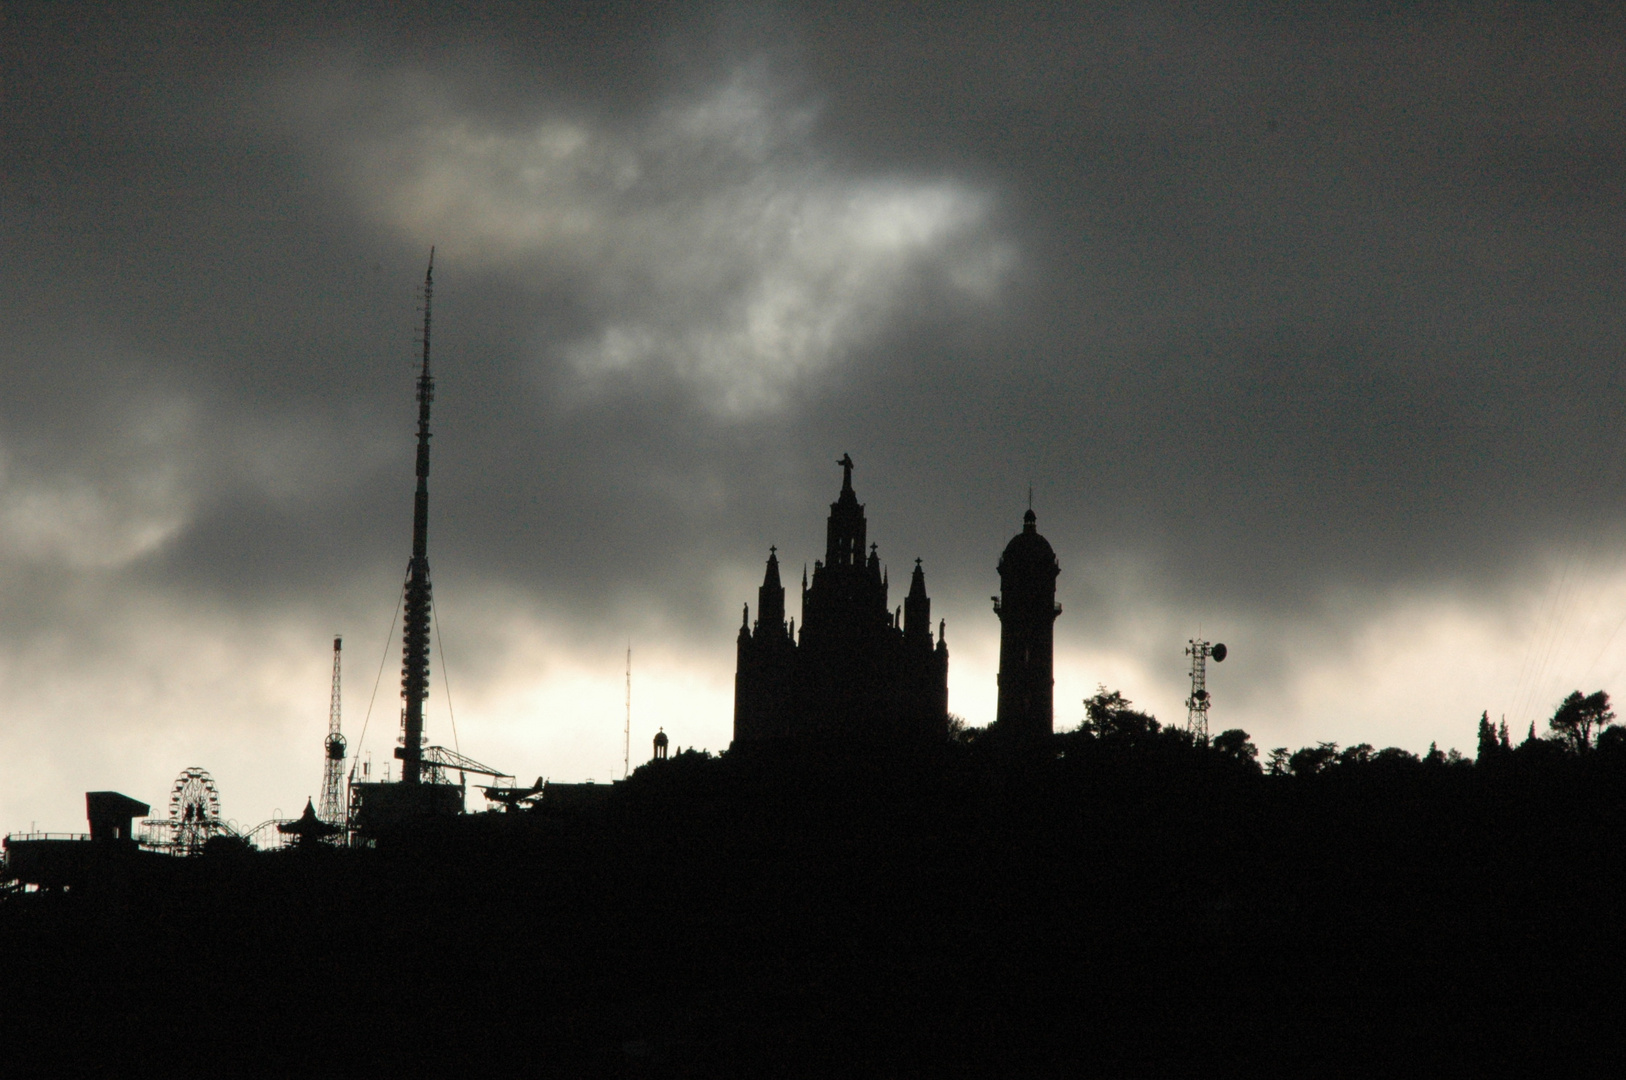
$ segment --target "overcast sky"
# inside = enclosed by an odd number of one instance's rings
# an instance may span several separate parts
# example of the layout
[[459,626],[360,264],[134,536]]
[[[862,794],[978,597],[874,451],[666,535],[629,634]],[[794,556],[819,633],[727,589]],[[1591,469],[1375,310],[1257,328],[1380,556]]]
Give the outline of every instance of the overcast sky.
[[1262,748],[1325,741],[1471,748],[1481,709],[1522,731],[1572,689],[1626,691],[1626,64],[1626,18],[1611,5],[1140,4],[1015,6],[472,4],[421,15],[289,14],[288,5],[12,4],[0,16],[0,363],[0,830],[81,828],[84,790],[116,788],[165,810],[171,779],[188,765],[212,770],[228,816],[250,826],[319,793],[332,634],[345,635],[345,727],[354,751],[383,767],[399,729],[399,640],[387,640],[410,545],[417,295],[430,245],[437,245],[430,553],[444,647],[435,648],[429,737],[530,780],[620,776],[627,644],[633,648],[632,761],[663,726],[676,744],[723,748],[731,735],[734,630],[775,543],[791,577],[822,552],[824,519],[850,452],[873,538],[900,585],[919,556],[951,649],[951,710],[978,724],[994,715],[996,557],[1032,503],[1060,559],[1056,726],[1073,727],[1097,683],[1120,689],[1167,722],[1183,722],[1188,637],[1226,641],[1232,657],[1211,672],[1214,729],[1243,726]]

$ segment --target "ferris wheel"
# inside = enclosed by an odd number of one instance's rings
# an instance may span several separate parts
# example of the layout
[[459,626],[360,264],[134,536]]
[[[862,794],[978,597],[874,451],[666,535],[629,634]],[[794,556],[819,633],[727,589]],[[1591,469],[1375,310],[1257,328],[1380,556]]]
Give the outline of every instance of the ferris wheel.
[[178,852],[189,854],[199,853],[210,838],[227,832],[227,827],[221,818],[218,789],[211,775],[201,767],[189,767],[178,776],[171,790],[169,810],[172,844]]

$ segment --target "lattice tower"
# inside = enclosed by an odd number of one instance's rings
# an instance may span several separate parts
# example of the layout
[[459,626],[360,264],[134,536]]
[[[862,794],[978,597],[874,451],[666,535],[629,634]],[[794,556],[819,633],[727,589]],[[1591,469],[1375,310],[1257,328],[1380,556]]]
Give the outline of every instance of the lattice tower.
[[1206,744],[1209,738],[1208,725],[1209,694],[1206,689],[1206,663],[1213,650],[1207,641],[1189,640],[1186,653],[1191,659],[1191,691],[1187,701],[1188,711],[1187,730],[1197,741]]
[[325,822],[343,827],[346,823],[347,805],[344,788],[344,764],[346,753],[346,741],[341,730],[341,660],[342,638],[335,636],[333,647],[329,728],[324,744],[324,776],[318,816]]

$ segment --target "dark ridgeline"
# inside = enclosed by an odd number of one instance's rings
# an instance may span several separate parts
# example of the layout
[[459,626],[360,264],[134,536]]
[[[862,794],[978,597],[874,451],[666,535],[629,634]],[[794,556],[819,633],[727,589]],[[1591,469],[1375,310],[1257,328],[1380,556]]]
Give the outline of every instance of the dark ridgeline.
[[754,626],[747,605],[738,638],[734,738],[735,749],[817,742],[858,747],[940,745],[947,736],[947,686],[948,652],[941,624],[934,639],[923,570],[917,558],[906,602],[896,611],[888,609],[888,577],[873,543],[866,550],[867,522],[852,486],[852,459],[843,456],[843,486],[828,518],[826,556],[814,564],[811,584],[803,574],[801,635],[787,618],[776,548],[770,551]]
[[997,567],[1001,578],[1001,596],[994,598],[994,610],[1002,622],[996,721],[1000,739],[1012,747],[1041,748],[1054,734],[1053,717],[1054,678],[1053,671],[1054,622],[1062,610],[1055,597],[1059,565],[1050,543],[1036,530],[1036,515],[1030,507],[1025,514],[1023,529],[1007,545]]
[[[209,1067],[214,1075],[417,1075],[442,1062],[573,1076],[927,1076],[1446,1075],[1491,1065],[1496,1075],[1575,1075],[1563,1056],[1613,1023],[1608,1007],[1626,965],[1626,922],[1611,915],[1626,877],[1626,728],[1568,734],[1511,744],[1485,722],[1481,758],[1330,747],[1275,776],[1262,772],[1243,732],[1223,732],[1206,746],[1103,690],[1087,703],[1090,719],[1014,774],[994,741],[954,738],[947,756],[864,768],[856,761],[806,756],[672,754],[615,785],[560,785],[566,799],[455,818],[357,850],[308,843],[270,854],[223,846],[193,857],[136,859],[133,842],[80,843],[105,871],[81,892],[8,896],[0,904],[0,1024],[6,1063],[21,1074],[96,1075],[112,1061]],[[159,1014],[130,1005],[165,993],[185,1003]]]

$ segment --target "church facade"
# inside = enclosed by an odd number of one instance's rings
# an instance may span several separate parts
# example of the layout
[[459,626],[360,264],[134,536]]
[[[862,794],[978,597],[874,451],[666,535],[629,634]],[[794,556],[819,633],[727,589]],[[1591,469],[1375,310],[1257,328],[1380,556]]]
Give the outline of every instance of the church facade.
[[867,521],[852,486],[853,461],[844,455],[842,488],[829,513],[825,558],[815,562],[810,582],[804,569],[800,629],[788,618],[776,549],[770,550],[754,622],[747,604],[737,642],[734,747],[746,747],[815,740],[907,746],[944,740],[947,735],[947,687],[948,653],[941,621],[934,636],[923,568],[917,558],[905,601],[895,609],[888,607],[889,580],[874,543],[867,545]]

